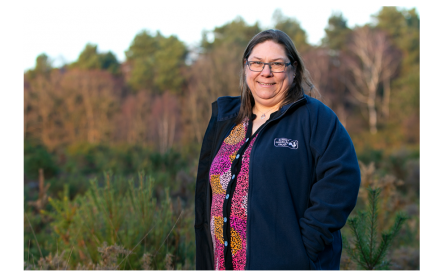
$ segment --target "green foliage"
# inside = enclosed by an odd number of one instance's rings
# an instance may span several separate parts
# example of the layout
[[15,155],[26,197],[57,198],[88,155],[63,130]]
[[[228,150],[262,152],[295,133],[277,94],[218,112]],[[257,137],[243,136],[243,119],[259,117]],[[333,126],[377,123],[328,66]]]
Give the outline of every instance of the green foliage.
[[42,214],[35,214],[30,207],[25,204],[24,221],[24,261],[31,263],[37,263],[40,258],[49,255],[52,245],[54,241],[54,235],[45,232],[48,228],[46,224],[47,220]]
[[110,51],[106,53],[98,53],[97,49],[97,45],[87,44],[84,49],[79,56],[77,61],[70,66],[79,68],[85,70],[105,70],[115,75],[119,73],[120,65],[114,54]]
[[[182,267],[186,264],[192,265],[194,257],[193,230],[192,222],[193,218],[192,209],[182,208],[178,201],[174,204],[170,198],[168,188],[163,195],[158,197],[154,190],[153,179],[143,173],[139,173],[137,184],[132,178],[126,179],[120,176],[114,176],[110,173],[104,173],[104,186],[95,179],[90,180],[90,190],[84,195],[78,196],[71,202],[69,198],[68,187],[65,188],[64,194],[57,199],[49,200],[52,207],[51,211],[43,211],[42,214],[52,219],[51,225],[58,237],[58,244],[59,250],[71,250],[71,255],[69,263],[70,269],[74,269],[78,264],[86,266],[90,263],[97,265],[102,265],[101,269],[108,267],[118,269],[141,269],[144,262],[140,259],[150,253],[151,259],[150,267],[154,269],[164,269],[166,265],[166,254],[172,254],[173,264]],[[103,254],[108,250],[115,250],[111,257]]]
[[151,91],[152,93],[159,94],[169,90],[172,93],[180,93],[180,89],[184,81],[184,78],[181,73],[181,69],[184,65],[186,54],[186,46],[174,36],[164,37],[157,31],[156,35],[152,36],[148,31],[144,30],[137,34],[128,50],[126,52],[126,56],[131,68],[130,76],[128,80],[129,85],[136,91],[142,90]]
[[[44,169],[45,179],[49,186],[49,196],[56,197],[64,191],[64,186],[68,185],[71,200],[78,194],[84,194],[90,187],[87,179],[100,174],[105,170],[125,176],[131,176],[138,170],[143,170],[151,175],[155,183],[156,190],[161,192],[165,187],[169,187],[173,193],[181,193],[182,198],[187,199],[186,191],[193,192],[194,188],[193,180],[194,172],[190,172],[197,164],[197,157],[200,147],[190,148],[186,145],[181,148],[185,151],[178,151],[170,148],[166,153],[161,153],[148,147],[137,145],[120,145],[77,143],[57,152],[51,153],[43,146],[26,139],[25,144],[25,175],[28,180],[37,180],[40,168]],[[25,202],[36,200],[37,195],[36,184],[25,184]]]
[[[240,16],[232,21],[203,33],[203,38],[194,63],[185,70],[186,46],[174,36],[164,37],[159,32],[152,34],[145,30],[137,34],[126,52],[126,62],[121,66],[112,52],[100,53],[96,45],[87,44],[76,62],[59,70],[52,67],[50,58],[44,54],[37,56],[35,68],[25,73],[25,182],[24,258],[26,269],[115,269],[119,264],[119,269],[192,269],[194,264],[193,211],[194,181],[201,141],[210,114],[205,111],[219,95],[238,95],[240,63],[241,54],[252,37],[261,31],[259,24],[248,25]],[[351,31],[347,26],[347,19],[340,14],[331,14],[322,47],[317,49],[307,43],[305,32],[296,18],[284,16],[280,10],[274,12],[272,27],[285,31],[292,39],[300,52],[311,61],[307,63],[318,88],[332,103],[331,107],[346,125],[353,140],[360,162],[377,163],[377,171],[371,172],[371,185],[382,187],[382,206],[385,212],[377,215],[377,231],[385,231],[398,210],[405,210],[412,218],[404,223],[399,233],[389,246],[389,257],[378,258],[378,268],[385,268],[387,259],[405,269],[417,269],[419,252],[419,55],[419,16],[415,9],[408,10],[384,6],[371,27],[387,32],[393,43],[402,53],[403,59],[391,81],[390,111],[388,118],[380,117],[377,135],[362,131],[366,121],[360,108],[352,104],[346,94],[348,90],[342,82],[345,47]],[[176,120],[176,143],[183,144],[164,153],[156,152],[153,137],[159,124],[145,115],[152,115],[153,99],[165,92],[175,93],[174,99],[181,102],[181,119]],[[372,218],[364,212],[347,223],[355,225],[367,252],[371,250],[367,235]],[[37,185],[28,181],[37,179],[39,167],[44,169],[48,195],[43,195]],[[356,209],[363,209],[368,207],[366,187],[362,186]],[[85,107],[88,96],[92,95],[91,108],[93,115],[88,119]],[[101,132],[98,144],[85,137],[90,132]],[[376,245],[372,257],[380,250],[380,232],[373,232]],[[144,170],[150,177],[138,176],[135,185],[131,178],[137,170]],[[101,94],[108,89],[117,97],[111,101]],[[105,169],[119,175],[99,176]],[[87,121],[95,121],[89,132],[85,130]],[[128,92],[151,93],[140,97]],[[134,142],[143,145],[117,145],[128,142]],[[40,142],[29,142],[30,136],[38,138]],[[84,80],[92,84],[87,87],[79,83]],[[181,202],[172,202],[173,197],[181,197]],[[147,120],[154,121],[147,131]],[[380,96],[383,88],[381,83],[378,88]],[[114,78],[102,70],[114,73]],[[195,115],[189,115],[193,110],[199,110]],[[352,247],[354,253],[362,249]],[[143,136],[136,142],[134,136]],[[103,85],[117,87],[112,90]],[[349,235],[350,224],[345,231]],[[113,108],[104,106],[113,103]]]
[[409,10],[404,9],[400,10],[395,7],[383,7],[381,11],[375,16],[377,23],[376,27],[387,32],[392,39],[393,44],[399,48],[403,54],[403,58],[399,77],[393,81],[391,87],[394,94],[391,98],[391,119],[394,124],[404,125],[405,133],[409,138],[411,143],[419,143],[419,138],[418,134],[419,130],[419,96],[420,92],[419,88],[420,84],[419,73],[420,69],[419,65],[420,55],[420,21],[419,16],[414,8]]
[[39,174],[39,170],[41,167],[44,171],[45,178],[50,178],[58,174],[60,171],[59,167],[58,167],[54,156],[46,149],[44,145],[39,144],[35,141],[25,140],[24,147],[24,168],[25,176],[29,179],[36,180]]
[[[419,16],[414,8],[410,10],[405,10],[400,11],[395,7],[383,7],[382,9],[375,17],[377,21],[377,28],[384,30],[390,35],[394,44],[403,51],[404,55],[403,64],[403,68],[404,72],[411,69],[412,66],[419,65],[420,39],[420,21]],[[415,75],[419,76],[419,72]]]
[[[210,51],[210,50],[222,47],[236,47],[235,51],[238,48],[243,51],[252,37],[261,31],[258,22],[251,26],[244,21],[242,17],[238,16],[232,21],[219,27],[215,27],[213,31],[204,31],[202,34],[202,40],[201,45],[205,50]],[[211,33],[214,39],[210,42],[207,37]]]
[[273,14],[272,18],[274,22],[274,28],[282,31],[286,33],[292,40],[299,53],[307,51],[310,47],[307,41],[307,35],[305,31],[301,26],[299,22],[294,18],[286,17],[279,8]]
[[368,146],[359,153],[358,154],[357,156],[358,160],[367,164],[374,162],[379,163],[383,158],[383,150],[377,149],[377,150],[372,148]]
[[376,27],[386,31],[390,36],[395,45],[405,52],[404,65],[415,64],[419,64],[419,41],[420,21],[419,16],[414,8],[410,10],[399,10],[395,7],[383,7],[375,17],[377,21]]
[[101,67],[102,70],[106,70],[115,75],[119,73],[120,67],[120,65],[115,55],[110,51],[107,52],[102,54],[99,54],[100,57]]
[[67,184],[65,184],[63,192],[58,199],[53,199],[49,196],[48,201],[49,202],[54,211],[49,211],[41,210],[41,214],[42,214],[51,218],[55,220],[51,224],[56,232],[64,243],[68,243],[69,236],[72,232],[70,230],[73,219],[76,213],[77,208],[76,204],[70,202],[69,197],[69,188]]
[[97,50],[97,45],[87,44],[84,49],[81,53],[78,58],[77,65],[79,68],[88,70],[89,69],[99,69],[101,68],[101,64],[99,56]]
[[158,50],[154,56],[155,62],[154,70],[155,68],[155,77],[154,84],[157,90],[161,91],[165,91],[169,90],[173,93],[179,93],[180,88],[184,81],[184,77],[182,77],[181,73],[181,69],[184,65],[184,63],[186,56],[186,50],[185,45],[181,42],[174,36],[171,36],[164,39],[160,39],[159,44],[159,48],[164,50]]
[[347,19],[343,17],[342,13],[333,13],[328,20],[328,25],[325,29],[326,36],[323,39],[322,43],[331,49],[337,50],[341,50],[345,49],[347,42],[348,37],[352,30],[347,26]]
[[36,59],[35,68],[27,71],[28,72],[24,75],[28,78],[28,80],[36,79],[35,78],[40,75],[46,77],[48,77],[50,73],[53,68],[51,62],[51,61],[48,56],[44,53],[43,53],[36,57]]
[[405,31],[407,24],[404,14],[397,9],[399,8],[392,6],[384,6],[379,12],[378,14],[374,16],[377,21],[377,26],[378,28],[386,30],[394,40],[402,36]]
[[66,172],[74,173],[75,172],[83,174],[97,174],[104,170],[110,170],[115,173],[119,174],[128,175],[132,174],[137,170],[144,170],[150,173],[159,172],[174,174],[187,165],[187,164],[178,152],[172,149],[163,154],[146,147],[135,145],[119,145],[113,146],[102,144],[77,143],[67,147],[67,162],[64,168]]
[[390,247],[391,243],[401,228],[403,224],[408,218],[403,213],[399,212],[396,215],[394,224],[390,230],[381,234],[381,240],[378,246],[377,237],[378,231],[377,227],[378,223],[378,206],[381,189],[379,188],[373,189],[368,187],[368,196],[369,204],[367,212],[362,211],[358,213],[358,216],[350,217],[347,222],[349,227],[351,230],[354,237],[353,241],[354,245],[353,249],[346,237],[343,237],[344,247],[349,255],[357,264],[360,269],[371,270],[388,269],[390,262],[386,259],[386,255]]

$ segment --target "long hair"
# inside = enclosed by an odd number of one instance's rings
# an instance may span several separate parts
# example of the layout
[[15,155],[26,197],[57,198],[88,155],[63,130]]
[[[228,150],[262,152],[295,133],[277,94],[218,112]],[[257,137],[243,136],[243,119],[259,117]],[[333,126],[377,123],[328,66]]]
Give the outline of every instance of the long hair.
[[241,99],[241,107],[235,121],[236,124],[240,123],[244,119],[251,116],[252,110],[255,103],[253,96],[246,82],[245,67],[245,61],[250,55],[255,46],[266,41],[272,41],[283,46],[286,54],[292,64],[296,62],[296,66],[291,65],[295,72],[295,76],[292,84],[285,94],[285,96],[280,105],[280,109],[283,106],[293,102],[297,100],[303,96],[304,90],[308,90],[312,91],[313,87],[310,77],[298,52],[296,49],[294,44],[288,35],[282,31],[278,30],[270,29],[261,32],[254,36],[248,44],[242,57],[241,68],[242,68],[240,77]]

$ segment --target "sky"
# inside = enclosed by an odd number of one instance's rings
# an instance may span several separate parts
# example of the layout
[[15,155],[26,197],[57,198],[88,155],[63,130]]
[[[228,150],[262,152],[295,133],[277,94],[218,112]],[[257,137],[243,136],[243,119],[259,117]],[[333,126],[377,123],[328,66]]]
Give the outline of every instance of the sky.
[[[273,27],[271,19],[274,11],[279,8],[287,17],[295,17],[307,33],[309,43],[317,45],[325,35],[324,29],[327,25],[328,19],[333,12],[342,12],[350,27],[371,22],[371,15],[376,13],[381,9],[381,5],[375,5],[369,2],[361,5],[356,2],[348,1],[327,2],[319,2],[313,5],[307,5],[308,1],[241,1],[229,0],[217,2],[207,1],[140,1],[131,0],[123,1],[82,0],[74,1],[49,1],[42,0],[30,2],[22,8],[24,24],[23,35],[25,42],[25,48],[23,56],[23,70],[34,68],[36,57],[42,53],[47,54],[53,62],[53,66],[58,66],[75,61],[87,43],[97,44],[100,52],[111,51],[116,55],[119,61],[124,61],[125,57],[124,53],[129,47],[135,35],[145,28],[154,34],[158,29],[164,36],[175,35],[189,46],[197,45],[201,39],[203,30],[210,30],[229,22],[240,15],[250,25],[259,21],[261,28]],[[415,7],[418,11],[414,0],[412,5],[408,5],[412,1],[398,1],[397,6],[408,9]]]

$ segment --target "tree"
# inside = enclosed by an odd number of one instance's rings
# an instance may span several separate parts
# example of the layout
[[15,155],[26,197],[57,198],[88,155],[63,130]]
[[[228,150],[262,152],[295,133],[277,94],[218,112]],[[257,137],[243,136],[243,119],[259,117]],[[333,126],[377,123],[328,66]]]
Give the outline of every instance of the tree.
[[314,48],[309,50],[302,55],[303,60],[315,86],[321,94],[321,98],[318,98],[332,109],[336,114],[342,124],[347,128],[348,109],[349,103],[347,99],[348,92],[345,84],[340,80],[346,73],[346,65],[341,59],[344,57],[340,55],[340,51],[331,50],[322,46],[321,48]]
[[[391,90],[391,80],[394,80],[394,86],[399,90],[405,89],[405,95],[399,98],[401,109],[407,109],[409,104],[414,111],[420,108],[419,104],[420,68],[420,20],[416,13],[416,9],[399,11],[396,7],[383,7],[381,11],[375,16],[377,28],[386,32],[391,39],[391,41],[402,53],[402,64],[401,68],[402,72],[387,79],[384,92],[387,93],[387,88]],[[389,112],[388,108],[384,108],[384,114],[387,116]],[[388,106],[389,103],[384,105]]]
[[[188,71],[188,81],[183,102],[186,107],[181,109],[185,136],[190,139],[200,144],[211,114],[211,103],[221,96],[229,95],[234,96],[240,95],[240,89],[239,84],[241,69],[242,55],[247,45],[254,35],[261,31],[257,23],[250,25],[245,22],[241,17],[237,17],[232,21],[224,25],[215,28],[211,31],[204,31],[201,44],[202,50],[197,59],[190,67]],[[207,39],[207,34],[213,34],[215,40],[211,41]]]
[[368,196],[369,204],[367,212],[359,212],[358,216],[348,218],[347,223],[351,230],[354,237],[354,243],[355,247],[351,249],[351,246],[347,239],[343,237],[344,246],[348,254],[356,262],[361,269],[370,270],[388,269],[389,263],[385,258],[391,243],[401,228],[403,224],[408,217],[399,211],[396,215],[394,224],[389,231],[381,233],[382,238],[380,244],[377,246],[377,237],[378,211],[379,197],[381,190],[380,188],[374,189],[368,187]]
[[348,45],[351,55],[346,57],[346,64],[352,75],[344,79],[346,85],[351,93],[358,102],[367,106],[369,117],[369,127],[372,134],[377,133],[377,111],[376,107],[377,95],[379,85],[385,76],[393,73],[384,71],[389,70],[396,69],[399,62],[391,45],[384,32],[372,29],[365,25],[354,30],[352,34],[352,39]]
[[[420,30],[420,20],[415,8],[409,10],[392,7],[383,7],[375,17],[376,21],[375,28],[379,29],[387,34],[391,42],[401,53],[402,61],[397,73],[393,76],[388,84],[389,88],[393,88],[393,95],[389,100],[390,108],[389,112],[391,112],[389,120],[391,126],[396,125],[403,126],[405,135],[408,141],[418,144],[419,136],[419,74],[420,68],[419,64],[420,52],[419,42]],[[384,115],[387,115],[385,107]]]
[[[258,22],[251,26],[244,21],[242,17],[238,16],[232,21],[219,27],[215,27],[214,30],[208,31],[202,31],[202,37],[201,46],[207,51],[221,47],[237,47],[233,50],[236,50],[242,49],[242,52],[253,37],[254,36],[261,31]],[[213,41],[209,41],[207,37],[210,33],[213,37]]]
[[116,75],[120,73],[120,64],[117,59],[115,55],[110,51],[107,52],[99,55],[100,57],[101,65],[101,69],[109,71],[111,74]]
[[51,63],[52,63],[48,56],[44,53],[43,53],[38,56],[37,56],[35,65],[34,69],[28,70],[26,74],[25,73],[25,77],[29,80],[35,79],[37,76],[42,75],[46,77],[49,77],[50,73],[53,68]]
[[143,145],[148,143],[150,139],[150,125],[158,121],[151,116],[152,100],[151,95],[145,92],[140,92],[136,94],[130,94],[125,97],[121,105],[121,111],[114,122],[117,124],[115,135],[115,139],[118,140],[123,141],[129,144],[134,144]]
[[60,89],[64,94],[64,111],[59,114],[63,118],[67,133],[72,138],[70,142],[76,141],[86,141],[90,143],[111,142],[114,130],[113,117],[119,108],[120,85],[118,83],[109,72],[100,70],[86,71],[77,69],[73,69],[64,74],[60,84]]
[[92,69],[101,69],[101,64],[98,52],[97,51],[97,45],[89,44],[87,44],[84,49],[80,54],[78,58],[77,62],[75,62],[74,67],[79,67],[79,68],[87,70]]
[[34,74],[34,78],[30,79],[25,88],[25,111],[24,115],[25,125],[25,137],[39,139],[51,152],[57,146],[61,139],[59,127],[61,116],[58,115],[62,105],[58,103],[61,101],[61,95],[58,88],[60,79],[60,74],[57,70],[53,70],[51,73],[39,74]]
[[400,37],[401,39],[407,25],[404,14],[399,11],[396,7],[392,6],[385,6],[379,11],[377,15],[371,16],[377,20],[376,27],[383,30],[386,30],[392,40],[397,41]]
[[343,17],[342,13],[333,13],[328,20],[328,25],[325,29],[326,36],[323,39],[322,44],[331,49],[336,50],[340,50],[345,49],[346,43],[351,30],[347,25],[347,19]]
[[130,72],[127,81],[134,91],[145,90],[156,94],[160,94],[167,90],[173,93],[180,93],[184,81],[184,77],[181,72],[186,58],[186,46],[174,36],[164,37],[158,31],[154,37],[148,31],[144,30],[136,35],[131,45],[125,54],[130,67]]
[[73,68],[79,68],[83,70],[105,70],[115,75],[119,73],[119,69],[120,65],[116,58],[116,56],[111,52],[102,53],[98,53],[97,45],[91,44],[87,44],[84,49],[79,56],[77,61],[70,66]]
[[347,42],[350,34],[352,30],[347,27],[347,20],[343,17],[341,13],[333,13],[328,21],[328,25],[325,29],[326,35],[322,41],[322,46],[310,49],[302,55],[304,62],[312,77],[313,82],[320,92],[323,97],[319,98],[335,112],[343,125],[347,127],[348,112],[350,104],[348,97],[348,91],[345,85],[341,79],[346,75],[346,66],[343,60]]
[[154,121],[158,121],[156,123],[152,123],[152,131],[154,134],[153,139],[160,153],[164,154],[173,146],[179,127],[179,109],[178,100],[175,96],[165,92],[162,96],[158,96],[154,99],[151,111],[151,116]]
[[305,31],[301,26],[300,22],[296,18],[286,17],[280,9],[276,9],[272,15],[272,19],[274,23],[274,28],[280,30],[284,32],[291,38],[295,45],[295,46],[300,54],[310,49],[310,46],[307,41],[307,35]]

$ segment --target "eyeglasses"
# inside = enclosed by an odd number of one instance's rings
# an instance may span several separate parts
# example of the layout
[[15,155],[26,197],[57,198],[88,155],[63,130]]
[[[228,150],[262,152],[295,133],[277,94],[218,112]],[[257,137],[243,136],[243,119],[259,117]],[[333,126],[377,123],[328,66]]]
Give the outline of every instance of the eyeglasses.
[[268,65],[272,73],[273,72],[284,72],[287,66],[291,65],[291,62],[287,63],[281,62],[275,62],[265,63],[257,61],[248,61],[247,59],[247,64],[250,70],[254,72],[261,72],[264,68],[266,64]]

